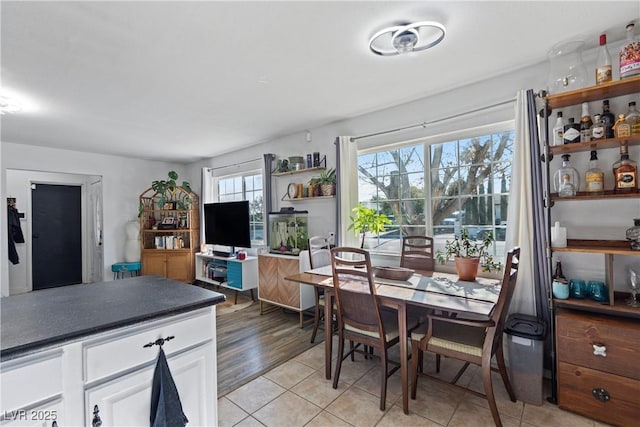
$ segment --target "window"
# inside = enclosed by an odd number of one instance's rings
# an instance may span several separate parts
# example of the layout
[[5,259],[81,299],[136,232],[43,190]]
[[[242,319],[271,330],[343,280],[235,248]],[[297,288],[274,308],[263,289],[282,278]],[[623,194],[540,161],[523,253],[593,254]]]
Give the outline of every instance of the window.
[[496,255],[503,255],[507,221],[506,217],[511,178],[511,165],[513,154],[514,130],[508,129],[456,139],[451,137],[430,144],[424,143],[360,154],[358,160],[359,201],[365,205],[387,215],[393,223],[379,237],[367,236],[365,246],[374,251],[399,253],[401,245],[401,236],[413,234],[434,236],[436,246],[442,246],[445,240],[453,238],[465,227],[473,239],[483,239],[490,231],[496,240],[494,251]]
[[251,240],[257,244],[262,244],[264,239],[263,191],[262,173],[251,172],[246,174],[218,178],[217,182],[218,192],[218,201],[221,202],[247,200],[250,202],[250,214],[251,222],[250,226],[251,234]]

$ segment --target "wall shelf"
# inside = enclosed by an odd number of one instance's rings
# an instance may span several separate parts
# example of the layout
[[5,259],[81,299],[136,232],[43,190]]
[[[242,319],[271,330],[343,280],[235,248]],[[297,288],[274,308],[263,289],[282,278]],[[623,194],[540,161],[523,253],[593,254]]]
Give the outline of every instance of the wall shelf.
[[604,139],[595,141],[574,143],[550,146],[549,149],[551,154],[556,155],[569,154],[571,153],[582,152],[612,148],[619,148],[623,142],[630,146],[640,145],[640,136],[633,136],[629,137],[625,137]]
[[559,197],[557,193],[551,193],[551,200],[556,201],[565,201],[588,200],[608,199],[615,198],[640,198],[640,192],[622,193],[617,193],[612,190],[605,190],[603,194],[592,194],[585,192],[578,192],[576,196],[564,197]]
[[599,101],[599,100],[621,96],[636,92],[640,92],[640,76],[631,78],[609,82],[601,85],[578,89],[554,95],[550,95],[546,97],[547,105],[551,110],[580,104],[584,102]]
[[312,167],[310,168],[306,168],[298,170],[294,170],[285,172],[276,172],[272,173],[272,176],[276,177],[277,176],[282,176],[293,175],[303,173],[318,171],[324,170],[327,168],[325,167]]

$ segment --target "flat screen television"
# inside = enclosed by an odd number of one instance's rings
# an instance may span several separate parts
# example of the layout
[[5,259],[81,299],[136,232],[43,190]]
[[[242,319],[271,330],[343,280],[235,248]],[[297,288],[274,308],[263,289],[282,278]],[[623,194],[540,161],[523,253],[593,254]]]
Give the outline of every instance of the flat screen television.
[[204,204],[204,213],[205,243],[211,245],[218,245],[231,247],[228,255],[232,255],[235,247],[251,248],[249,201],[234,201],[232,202],[226,202],[210,203]]

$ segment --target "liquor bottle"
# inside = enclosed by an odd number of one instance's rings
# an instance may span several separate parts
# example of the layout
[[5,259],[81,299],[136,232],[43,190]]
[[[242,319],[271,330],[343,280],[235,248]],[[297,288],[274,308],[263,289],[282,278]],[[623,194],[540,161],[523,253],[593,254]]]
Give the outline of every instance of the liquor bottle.
[[605,138],[605,123],[601,118],[600,114],[594,114],[593,124],[591,128],[591,140],[594,141],[600,140]]
[[580,178],[577,170],[570,165],[569,162],[570,154],[563,154],[562,157],[563,160],[562,165],[554,174],[553,180],[555,189],[560,197],[568,197],[575,196],[580,187]]
[[622,47],[619,53],[620,79],[626,78],[640,74],[640,41],[636,40],[635,35],[635,28],[633,23],[631,23],[626,26],[626,42]]
[[605,138],[614,138],[614,134],[613,127],[616,119],[614,114],[610,112],[609,100],[603,100],[603,111],[600,118],[604,121],[605,125]]
[[563,114],[560,110],[557,114],[557,120],[555,125],[553,129],[553,145],[562,145],[563,143],[564,127]]
[[635,161],[629,159],[627,143],[621,143],[620,148],[621,159],[612,165],[614,180],[614,191],[620,193],[628,193],[637,192],[637,165]]
[[616,138],[625,137],[629,137],[631,134],[631,128],[629,123],[627,122],[624,114],[620,114],[613,127],[614,133]]
[[597,153],[594,149],[590,153],[591,155],[589,164],[589,168],[585,174],[585,191],[591,194],[602,194],[604,191],[604,172],[597,167]]
[[563,139],[564,144],[575,143],[580,142],[580,125],[575,122],[574,118],[569,118],[568,123],[564,126]]
[[633,136],[640,135],[640,113],[636,108],[636,102],[633,101],[628,103],[629,109],[626,115],[626,120],[630,126],[630,134]]
[[588,107],[588,103],[584,102],[582,105],[582,111],[580,127],[580,142],[590,142],[591,126],[594,124],[589,114]]
[[607,48],[606,43],[606,34],[601,34],[599,40],[600,47],[598,53],[596,62],[595,79],[596,85],[597,85],[613,81],[612,80],[612,66],[611,57]]
[[555,271],[553,275],[553,280],[565,283],[569,282],[568,281],[563,274],[561,263],[562,262],[558,261],[556,263]]

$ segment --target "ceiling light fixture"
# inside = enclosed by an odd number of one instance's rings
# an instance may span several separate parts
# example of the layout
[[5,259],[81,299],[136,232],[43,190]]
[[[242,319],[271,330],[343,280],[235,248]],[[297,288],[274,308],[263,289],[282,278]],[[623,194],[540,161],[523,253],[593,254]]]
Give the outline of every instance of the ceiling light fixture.
[[405,23],[380,30],[372,36],[369,42],[369,47],[375,54],[383,56],[388,56],[425,50],[433,47],[440,43],[444,38],[446,33],[445,27],[440,23],[432,21],[423,21],[415,23]]
[[0,115],[10,114],[17,113],[22,111],[22,107],[20,103],[15,100],[10,98],[6,96],[0,95]]

